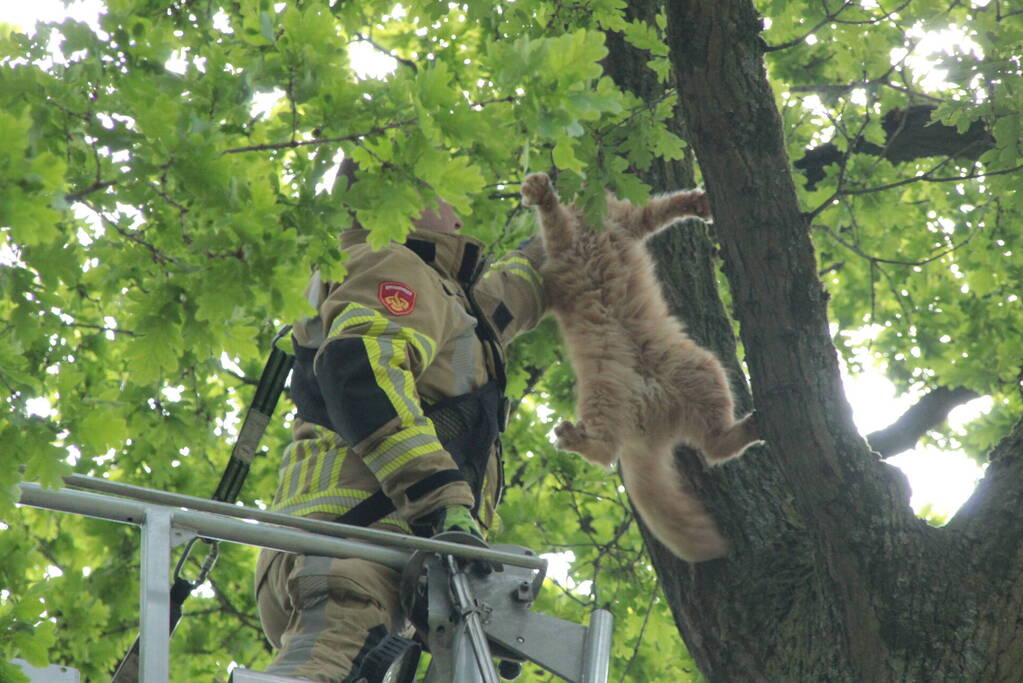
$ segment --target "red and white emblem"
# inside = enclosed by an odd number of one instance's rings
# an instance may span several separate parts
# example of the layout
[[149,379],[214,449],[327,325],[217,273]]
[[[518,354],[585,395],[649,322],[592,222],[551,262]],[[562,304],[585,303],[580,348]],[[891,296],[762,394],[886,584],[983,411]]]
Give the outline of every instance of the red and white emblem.
[[415,290],[403,283],[390,281],[380,283],[378,290],[378,299],[391,314],[397,316],[406,315],[412,313],[415,307],[417,294]]

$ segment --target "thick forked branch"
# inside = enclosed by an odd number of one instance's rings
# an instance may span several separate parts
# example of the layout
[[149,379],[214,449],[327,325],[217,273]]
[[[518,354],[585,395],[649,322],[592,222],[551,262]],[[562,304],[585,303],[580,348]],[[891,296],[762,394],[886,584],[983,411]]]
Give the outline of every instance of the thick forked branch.
[[872,448],[886,458],[912,448],[925,433],[944,422],[953,408],[979,397],[979,393],[964,387],[949,388],[945,387],[938,387],[926,395],[889,426],[869,434],[866,438]]
[[[838,610],[822,612],[818,618],[840,636],[840,666],[855,680],[882,680],[886,647],[873,602],[869,562],[880,555],[886,537],[917,526],[898,481],[870,452],[852,423],[828,326],[825,293],[820,283],[808,226],[800,208],[783,137],[781,120],[764,68],[760,18],[750,0],[674,0],[668,3],[669,45],[692,143],[709,193],[750,373],[760,429],[781,469],[815,551],[817,591],[836,596]],[[702,666],[727,670],[730,665],[711,649],[726,646],[728,634],[704,634],[721,638],[696,654]],[[864,525],[874,528],[876,535],[857,533]]]
[[[800,208],[784,144],[780,117],[763,67],[759,17],[749,0],[730,0],[712,3],[685,1],[669,2],[669,37],[693,144],[711,199],[719,237],[753,381],[755,403],[767,428],[766,438],[784,439],[776,444],[796,466],[792,473],[808,480],[794,482],[820,501],[842,499],[848,483],[839,478],[850,458],[845,446],[858,440],[844,396],[836,354],[829,334],[824,291],[820,283],[808,228]],[[870,459],[869,452],[861,446],[859,458]],[[787,426],[775,435],[771,423]],[[731,36],[726,42],[721,34],[730,28]]]
[[1023,643],[1020,638],[1019,620],[1023,614],[1023,573],[1021,569],[1023,541],[1023,418],[1007,436],[993,449],[987,470],[972,495],[948,524],[945,531],[953,535],[956,555],[969,560],[983,579],[971,588],[963,587],[963,593],[972,599],[973,604],[967,606],[973,613],[989,615],[983,636],[986,652],[996,653],[985,666],[985,671],[973,680],[1016,680],[1023,664]]
[[[948,524],[948,530],[960,531],[984,545],[972,551],[985,556],[990,552],[1001,555],[1007,552],[1015,554],[1023,544],[1023,419],[1021,419],[1009,434],[991,452],[988,469],[972,495]],[[1012,570],[1022,582],[1023,574],[1016,563]]]

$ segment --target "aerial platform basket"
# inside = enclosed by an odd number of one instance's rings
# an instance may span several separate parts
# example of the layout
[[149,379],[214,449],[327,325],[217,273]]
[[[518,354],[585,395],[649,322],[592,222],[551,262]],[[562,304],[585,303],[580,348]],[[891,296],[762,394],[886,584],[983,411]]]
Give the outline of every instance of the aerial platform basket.
[[[547,562],[526,548],[515,546],[482,547],[470,544],[472,536],[428,539],[304,518],[76,475],[65,480],[69,487],[52,491],[33,483],[22,483],[20,504],[140,526],[141,530],[140,648],[138,675],[141,683],[166,683],[170,677],[170,584],[173,548],[200,539],[239,543],[289,552],[337,557],[355,557],[377,562],[404,572],[402,603],[409,607],[414,599],[422,601],[425,623],[419,624],[420,635],[432,656],[427,683],[498,683],[500,668],[509,662],[533,662],[570,683],[607,683],[613,617],[605,610],[594,610],[588,627],[533,611],[529,608],[542,587]],[[32,682],[71,683],[78,680],[75,669],[57,666],[42,669],[21,664]],[[233,673],[233,683],[273,683],[296,680],[237,668]],[[407,666],[404,671],[385,670],[378,680],[400,683],[410,680]],[[486,574],[473,570],[481,562],[500,569]]]

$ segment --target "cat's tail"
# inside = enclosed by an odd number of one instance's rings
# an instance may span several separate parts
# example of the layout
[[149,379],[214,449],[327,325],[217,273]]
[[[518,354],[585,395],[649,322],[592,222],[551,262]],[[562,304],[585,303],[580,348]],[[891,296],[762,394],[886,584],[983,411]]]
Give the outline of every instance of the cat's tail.
[[722,557],[727,553],[728,544],[721,536],[713,519],[698,498],[685,489],[682,478],[674,463],[672,446],[654,447],[641,441],[632,441],[623,446],[620,459],[625,487],[641,517],[655,537],[677,556],[689,562],[699,562]]

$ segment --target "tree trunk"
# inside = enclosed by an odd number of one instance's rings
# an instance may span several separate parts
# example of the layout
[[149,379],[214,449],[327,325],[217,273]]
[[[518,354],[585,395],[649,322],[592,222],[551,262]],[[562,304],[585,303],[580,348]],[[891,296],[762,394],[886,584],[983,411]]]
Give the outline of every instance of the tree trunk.
[[[683,639],[709,681],[1023,681],[1023,538],[1023,423],[995,450],[987,476],[971,500],[945,529],[933,529],[912,514],[905,477],[874,454],[853,426],[827,324],[826,303],[807,226],[799,207],[777,109],[764,71],[760,20],[749,0],[669,1],[669,43],[685,116],[684,134],[695,150],[714,211],[714,232],[720,247],[748,365],[760,429],[768,446],[751,450],[741,460],[708,472],[692,452],[679,451],[679,465],[733,545],[726,559],[694,565],[679,562],[646,534],[653,561]],[[715,350],[732,370],[741,408],[749,405],[731,325],[717,292],[713,268],[714,249],[705,229],[691,225],[670,230],[651,243],[670,304],[699,342]],[[620,83],[647,97],[656,96],[640,56],[612,36],[608,72]],[[685,173],[667,166],[653,168],[646,178],[656,190],[676,189]],[[634,17],[653,11],[654,3],[629,3]]]

